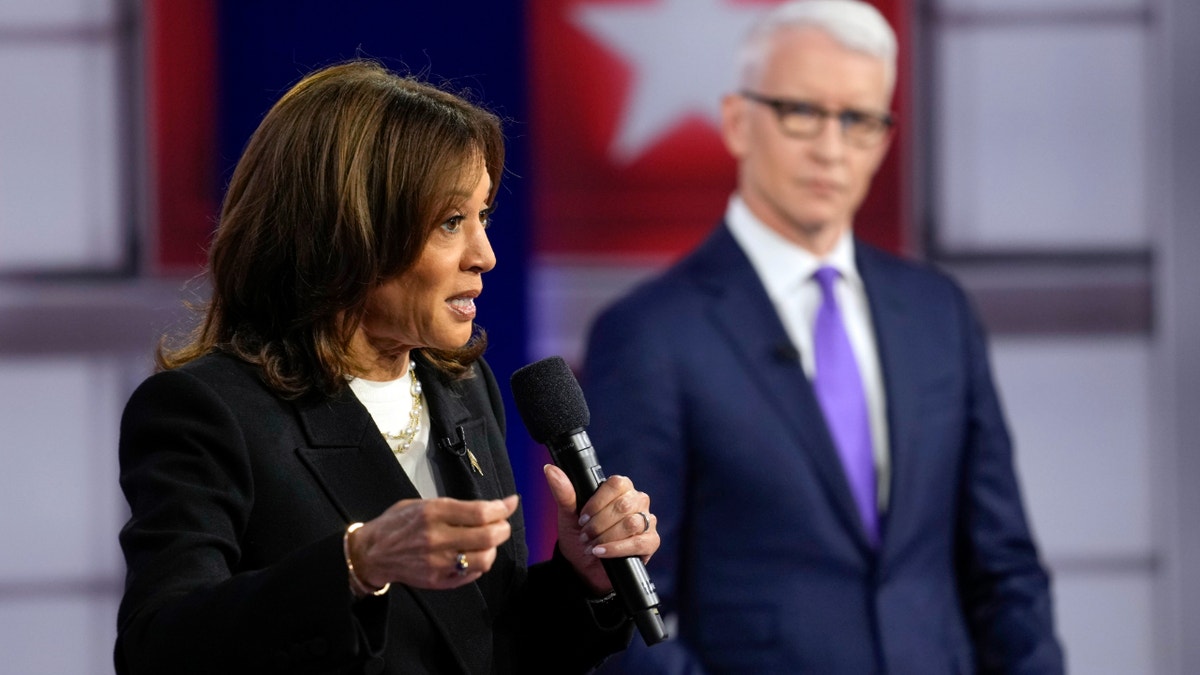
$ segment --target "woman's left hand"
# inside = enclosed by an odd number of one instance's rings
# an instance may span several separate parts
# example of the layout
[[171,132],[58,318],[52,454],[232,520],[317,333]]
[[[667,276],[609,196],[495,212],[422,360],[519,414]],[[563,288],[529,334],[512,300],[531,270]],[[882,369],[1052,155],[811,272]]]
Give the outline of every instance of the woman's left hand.
[[577,515],[576,510],[576,494],[567,476],[557,466],[546,464],[544,471],[549,488],[558,506],[558,543],[560,551],[597,595],[602,595],[612,590],[612,585],[599,560],[605,558],[618,558],[638,556],[646,563],[661,544],[656,528],[657,519],[649,510],[649,495],[636,490],[631,480],[623,476],[609,476]]

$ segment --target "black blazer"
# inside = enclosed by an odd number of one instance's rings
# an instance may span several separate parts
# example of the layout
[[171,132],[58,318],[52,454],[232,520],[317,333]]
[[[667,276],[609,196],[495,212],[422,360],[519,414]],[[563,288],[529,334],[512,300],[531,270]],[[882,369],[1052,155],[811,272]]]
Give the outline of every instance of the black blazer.
[[[610,631],[599,626],[586,599],[586,589],[562,557],[528,568],[522,510],[513,513],[511,539],[500,547],[493,569],[474,584],[448,591],[428,591],[393,585],[388,595],[355,601],[349,590],[341,539],[349,522],[370,520],[398,500],[419,497],[366,411],[348,388],[334,398],[313,395],[296,401],[282,400],[263,385],[254,366],[214,353],[180,368],[153,375],[133,393],[122,420],[120,446],[121,483],[132,512],[119,537],[129,570],[119,613],[115,660],[117,673],[441,673],[582,672],[627,644],[633,628],[626,620]],[[418,358],[418,370],[432,421],[430,452],[450,497],[491,500],[516,492],[504,441],[504,413],[495,378],[485,363],[477,363],[470,378],[452,381]],[[458,428],[483,469],[481,477],[459,451],[439,439],[458,440]]]

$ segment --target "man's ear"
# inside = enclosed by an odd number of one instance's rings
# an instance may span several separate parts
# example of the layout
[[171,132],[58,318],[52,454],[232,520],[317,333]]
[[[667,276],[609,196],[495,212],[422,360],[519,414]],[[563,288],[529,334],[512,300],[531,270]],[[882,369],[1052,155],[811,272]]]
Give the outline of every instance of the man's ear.
[[721,101],[721,132],[723,140],[727,149],[734,158],[739,159],[743,157],[748,146],[747,116],[748,112],[745,99],[737,94],[726,94]]

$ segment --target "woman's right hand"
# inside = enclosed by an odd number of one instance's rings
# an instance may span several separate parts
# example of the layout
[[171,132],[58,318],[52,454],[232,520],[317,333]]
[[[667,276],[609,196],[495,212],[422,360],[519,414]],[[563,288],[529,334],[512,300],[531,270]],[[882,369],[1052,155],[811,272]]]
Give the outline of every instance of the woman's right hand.
[[[498,546],[511,538],[511,528],[508,519],[517,508],[519,497],[514,494],[500,500],[483,500],[467,501],[445,498],[401,500],[348,536],[347,545],[355,576],[370,588],[381,588],[387,583],[397,583],[424,589],[450,589],[473,582],[490,569],[496,558]],[[460,570],[459,555],[465,556],[466,567]]]

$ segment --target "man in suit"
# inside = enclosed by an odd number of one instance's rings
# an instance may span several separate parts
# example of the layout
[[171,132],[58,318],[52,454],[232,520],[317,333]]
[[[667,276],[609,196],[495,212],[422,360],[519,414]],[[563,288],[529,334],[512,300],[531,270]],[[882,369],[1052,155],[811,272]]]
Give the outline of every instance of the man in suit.
[[738,184],[722,222],[696,251],[604,312],[592,328],[583,378],[592,414],[590,433],[610,472],[627,474],[654,499],[662,545],[649,570],[674,625],[674,639],[649,649],[638,643],[610,673],[819,673],[823,674],[1062,673],[1063,655],[1054,633],[1049,582],[1029,529],[1014,472],[1011,445],[990,372],[982,328],[960,288],[945,275],[855,241],[852,222],[891,139],[896,40],[888,22],[872,7],[856,0],[797,0],[774,9],[750,32],[739,52],[739,90],[722,99],[723,138],[738,164]]

